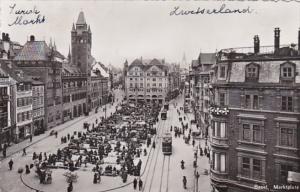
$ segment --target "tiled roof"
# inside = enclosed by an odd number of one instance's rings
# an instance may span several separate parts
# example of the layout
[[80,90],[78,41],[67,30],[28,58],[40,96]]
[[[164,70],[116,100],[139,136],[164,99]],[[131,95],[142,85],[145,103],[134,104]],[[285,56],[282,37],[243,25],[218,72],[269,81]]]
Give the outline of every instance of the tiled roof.
[[18,73],[15,72],[19,71],[23,71],[22,70],[18,68],[14,65],[11,62],[12,68],[8,67],[8,65],[3,63],[1,65],[2,72],[3,71],[12,78],[16,81],[19,82],[30,82],[33,80],[30,77],[23,73],[23,76],[22,77],[16,74]]
[[24,46],[22,50],[19,53],[14,59],[15,60],[48,60],[48,56],[50,52],[50,48],[47,45],[45,41],[28,41]]

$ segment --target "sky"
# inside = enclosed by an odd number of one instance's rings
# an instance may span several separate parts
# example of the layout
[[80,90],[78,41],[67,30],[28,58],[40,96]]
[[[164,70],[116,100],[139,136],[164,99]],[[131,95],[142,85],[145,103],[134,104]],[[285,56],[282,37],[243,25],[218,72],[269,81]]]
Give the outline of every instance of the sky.
[[[94,1],[72,1],[68,0],[62,1],[17,1],[1,0],[1,21],[0,32],[9,33],[11,40],[25,44],[30,35],[34,35],[36,40],[44,40],[49,43],[50,37],[55,42],[58,50],[66,56],[71,45],[71,35],[72,23],[76,23],[80,11],[84,12],[86,22],[90,25],[92,33],[92,55],[99,61],[106,65],[111,64],[121,68],[126,59],[130,62],[137,58],[143,58],[147,59],[156,58],[164,59],[170,63],[182,63],[184,53],[188,63],[197,58],[200,52],[207,53],[226,48],[237,47],[246,47],[253,46],[253,35],[259,35],[261,45],[274,45],[274,28],[278,26],[281,30],[281,44],[297,43],[298,30],[300,26],[300,3],[294,2],[266,2],[260,1],[256,2],[220,1]],[[197,10],[198,7],[208,9],[219,9],[223,4],[230,9],[241,9],[248,8],[253,12],[244,14],[208,14],[169,16],[175,7],[179,5],[179,10]],[[9,26],[18,16],[14,11],[19,10],[29,10],[35,7],[41,16],[45,16],[45,22],[40,24],[16,25]],[[36,18],[37,14],[23,15],[23,19],[29,19]],[[14,10],[9,7],[16,4]]]

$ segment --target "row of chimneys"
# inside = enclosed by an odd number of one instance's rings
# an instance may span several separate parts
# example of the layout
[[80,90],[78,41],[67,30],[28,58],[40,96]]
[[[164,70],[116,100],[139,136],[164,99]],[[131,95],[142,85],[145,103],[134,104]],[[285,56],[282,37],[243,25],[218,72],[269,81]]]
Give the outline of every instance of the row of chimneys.
[[[275,28],[274,31],[274,52],[275,54],[278,53],[280,46],[280,30],[279,28]],[[260,52],[260,42],[259,37],[260,36],[256,35],[254,37],[254,53],[256,54]],[[300,53],[300,30],[299,28],[298,35],[298,50]]]

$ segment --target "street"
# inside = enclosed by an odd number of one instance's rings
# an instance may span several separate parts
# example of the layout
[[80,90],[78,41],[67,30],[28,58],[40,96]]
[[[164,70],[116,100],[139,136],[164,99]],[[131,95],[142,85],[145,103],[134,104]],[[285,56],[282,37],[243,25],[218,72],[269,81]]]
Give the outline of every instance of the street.
[[[168,116],[166,120],[161,120],[156,124],[157,134],[155,137],[156,148],[148,148],[149,154],[145,157],[141,157],[142,161],[144,162],[142,166],[141,177],[143,184],[141,191],[145,192],[158,191],[194,191],[197,189],[196,184],[197,183],[194,174],[195,168],[193,167],[194,155],[194,148],[191,143],[187,144],[184,141],[183,136],[175,138],[173,128],[172,135],[172,149],[173,153],[169,156],[165,156],[162,152],[161,141],[163,133],[170,132],[170,127],[176,126],[181,128],[181,124],[177,110],[181,106],[183,106],[183,97],[181,96],[169,103]],[[28,175],[22,174],[23,184],[16,170],[20,167],[24,167],[32,161],[32,152],[38,152],[55,153],[59,147],[61,149],[67,145],[67,143],[61,144],[60,137],[76,131],[82,130],[83,123],[87,121],[91,123],[95,122],[96,118],[104,116],[103,106],[97,114],[92,113],[89,117],[80,117],[54,128],[54,130],[58,130],[58,139],[53,136],[49,136],[49,131],[39,138],[34,137],[32,145],[27,141],[12,147],[8,151],[8,157],[2,160],[0,166],[0,184],[2,192],[32,191],[31,187],[36,190],[48,192],[65,190],[67,185],[62,175],[64,171],[59,169],[53,170],[53,183],[48,185],[39,184],[39,180],[35,178],[33,171]],[[79,177],[78,182],[74,184],[74,191],[102,191],[114,188],[114,191],[133,191],[133,185],[131,183],[135,177],[129,176],[127,183],[123,183],[120,178],[102,177],[102,182],[98,185],[92,184],[92,175],[89,170],[76,171]],[[205,169],[209,169],[209,161],[207,157],[203,156],[201,157],[198,152],[197,170],[201,174],[198,183],[198,191],[210,191],[209,176],[203,174]],[[114,106],[107,105],[107,114],[108,116],[115,111],[117,104],[123,100],[123,92],[119,90],[115,90],[116,100]],[[183,119],[184,124],[188,123],[189,129],[191,125],[190,120],[193,114],[187,114],[185,120]],[[9,172],[8,165],[8,161],[12,158],[14,162],[13,170]],[[187,179],[187,189],[183,189],[183,184],[182,179],[184,175]],[[204,147],[204,140],[196,140],[195,145]],[[22,148],[29,144],[30,146],[26,148],[27,155],[22,157]],[[185,163],[185,169],[180,169],[180,163],[183,159]],[[183,110],[180,117],[183,117]],[[185,131],[187,137],[188,131]]]

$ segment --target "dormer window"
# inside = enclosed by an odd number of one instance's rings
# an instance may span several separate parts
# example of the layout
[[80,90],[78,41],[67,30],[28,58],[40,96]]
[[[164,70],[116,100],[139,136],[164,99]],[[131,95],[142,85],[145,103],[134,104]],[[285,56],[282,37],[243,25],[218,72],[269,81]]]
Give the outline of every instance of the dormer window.
[[247,65],[246,68],[246,72],[245,70],[246,76],[246,81],[257,81],[259,76],[259,65],[258,65],[254,63],[251,63]]
[[280,73],[282,81],[283,80],[293,80],[293,79],[295,76],[295,64],[290,62],[285,62],[287,63],[283,63],[280,68]]

